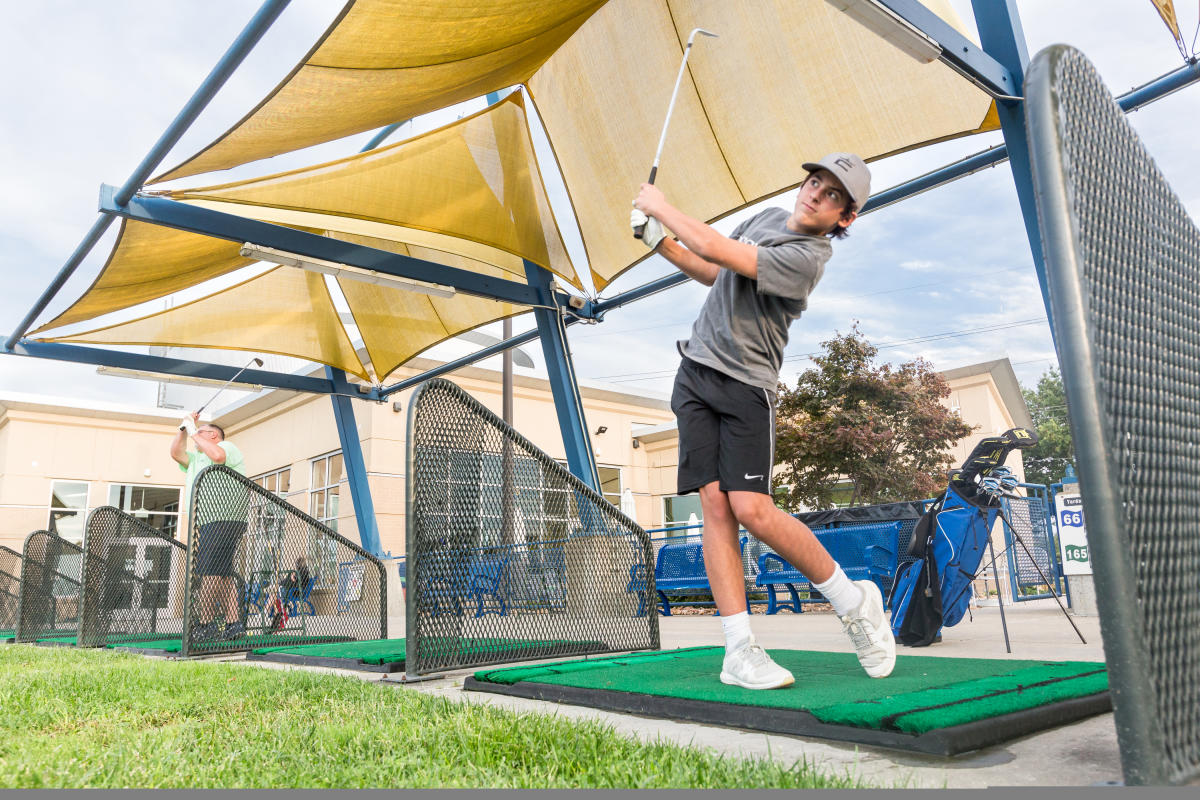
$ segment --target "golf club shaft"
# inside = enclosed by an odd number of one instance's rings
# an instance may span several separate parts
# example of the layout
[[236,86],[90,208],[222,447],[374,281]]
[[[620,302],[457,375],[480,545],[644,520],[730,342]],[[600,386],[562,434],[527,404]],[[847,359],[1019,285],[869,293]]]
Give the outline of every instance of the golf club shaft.
[[[716,35],[698,28],[693,30],[687,42],[669,103],[666,116],[647,183],[654,184],[663,148],[665,143],[668,126],[676,103],[678,93],[685,71],[687,60],[694,42],[695,35],[699,32],[709,36]],[[643,224],[634,228],[634,238],[642,239],[645,225]]]
[[232,383],[247,369],[253,364],[261,367],[263,363],[261,359],[255,357],[230,378],[225,384],[221,386],[213,396],[195,412],[199,414],[210,404]]

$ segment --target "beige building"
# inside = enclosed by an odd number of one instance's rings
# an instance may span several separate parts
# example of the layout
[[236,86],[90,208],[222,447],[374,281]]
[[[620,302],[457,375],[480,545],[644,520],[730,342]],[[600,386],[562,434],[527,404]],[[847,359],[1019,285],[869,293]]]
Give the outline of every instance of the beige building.
[[[81,540],[86,513],[102,505],[116,505],[168,531],[179,531],[179,496],[184,474],[167,454],[180,416],[180,411],[4,392],[0,394],[0,543],[19,551],[30,531],[51,527],[72,540]],[[286,391],[265,391],[219,410],[214,419],[245,454],[247,474],[356,542],[358,535],[329,398]],[[676,497],[677,431],[667,398],[584,384],[581,389],[604,494],[614,505],[632,507],[637,521],[647,529],[686,522],[700,511],[696,496]],[[405,443],[409,390],[384,403],[355,402],[355,413],[384,552],[399,556],[404,552],[404,491]],[[962,459],[978,439],[1018,425],[1032,425],[1010,363],[1004,359],[945,372],[952,391],[947,403],[977,430],[957,445],[953,458]],[[547,380],[517,375],[514,380],[514,424],[517,430],[554,458],[564,460],[564,449]],[[466,366],[450,378],[499,415],[501,406],[501,385],[498,371]],[[429,370],[436,363],[417,358],[406,374]],[[1024,476],[1018,453],[1008,461],[1018,476]]]

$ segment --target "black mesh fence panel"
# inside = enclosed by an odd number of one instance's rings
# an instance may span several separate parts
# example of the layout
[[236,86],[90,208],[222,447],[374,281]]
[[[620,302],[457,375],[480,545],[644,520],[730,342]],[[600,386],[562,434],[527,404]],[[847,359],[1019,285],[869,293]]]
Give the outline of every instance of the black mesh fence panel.
[[7,547],[0,546],[0,633],[11,634],[16,630],[18,618],[20,597],[21,554]]
[[210,465],[197,476],[191,498],[188,544],[184,655],[200,655],[273,646],[313,644],[386,638],[386,583],[383,563],[360,547],[273,494],[226,467]]
[[15,639],[20,642],[32,642],[39,639],[74,636],[78,630],[81,590],[82,548],[48,531],[32,532],[26,539],[23,551],[18,620]]
[[451,668],[593,653],[657,648],[658,618],[639,601],[648,589],[653,596],[653,563],[649,538],[640,527],[454,384],[437,378],[423,385],[412,399],[409,411],[408,453],[406,666],[411,675]]
[[1028,126],[1056,338],[1068,403],[1122,761],[1127,783],[1183,783],[1200,776],[1200,233],[1089,62],[1076,50],[1058,45],[1041,53],[1032,65],[1025,86]]
[[183,590],[186,566],[186,547],[145,522],[114,507],[100,507],[89,514],[84,541],[83,596],[77,645],[83,647],[97,647],[119,642],[145,642],[181,638],[183,631]]

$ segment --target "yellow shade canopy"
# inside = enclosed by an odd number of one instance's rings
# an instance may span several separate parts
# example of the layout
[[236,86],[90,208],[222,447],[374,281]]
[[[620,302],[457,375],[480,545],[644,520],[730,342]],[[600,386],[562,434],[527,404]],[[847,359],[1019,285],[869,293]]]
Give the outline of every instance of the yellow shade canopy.
[[114,248],[102,270],[87,291],[73,305],[34,332],[38,333],[88,320],[163,297],[231,272],[253,263],[252,259],[241,257],[237,243],[132,220],[123,220]]
[[[154,180],[165,180],[226,168],[382,126],[517,83],[528,86],[566,182],[598,291],[647,254],[627,231],[628,207],[639,183],[647,178],[686,40],[693,27],[705,27],[721,37],[698,41],[680,90],[659,173],[659,186],[689,215],[709,221],[800,184],[805,174],[800,164],[833,151],[855,151],[868,160],[936,141],[998,126],[989,98],[942,63],[919,64],[823,0],[612,0],[608,2],[496,0],[447,4],[438,0],[357,0],[338,18],[312,52],[259,107],[197,156]],[[963,26],[946,0],[926,0],[925,5],[959,30]]]
[[333,366],[365,379],[369,378],[366,368],[359,359],[341,322],[322,275],[288,267],[280,267],[252,279],[186,304],[127,322],[58,337],[47,337],[46,341],[118,345],[158,345],[224,349],[289,355]]
[[522,257],[545,267],[574,285],[581,286],[557,226],[536,161],[521,94],[512,94],[496,105],[437,130],[403,142],[320,165],[233,183],[166,192],[171,199],[227,204],[224,210],[261,219],[406,242],[415,239],[505,268],[507,278],[525,281]]

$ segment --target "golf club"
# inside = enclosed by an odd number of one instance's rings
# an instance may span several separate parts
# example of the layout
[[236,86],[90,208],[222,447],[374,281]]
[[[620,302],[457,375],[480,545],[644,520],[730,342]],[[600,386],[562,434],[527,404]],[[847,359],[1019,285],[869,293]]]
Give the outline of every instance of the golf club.
[[[672,94],[654,160],[649,174],[648,183],[654,184],[661,155],[665,141],[668,126],[671,118],[691,47],[697,34],[715,38],[719,35],[701,28],[695,28],[689,35]],[[644,224],[633,229],[635,238],[641,239],[644,231]]]
[[253,364],[258,367],[262,367],[264,362],[259,358],[255,357],[230,378],[225,384],[221,386],[213,396],[203,405],[197,410],[197,414],[201,413],[205,408],[215,400],[218,395],[222,392],[233,382],[247,369]]

